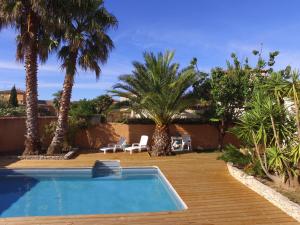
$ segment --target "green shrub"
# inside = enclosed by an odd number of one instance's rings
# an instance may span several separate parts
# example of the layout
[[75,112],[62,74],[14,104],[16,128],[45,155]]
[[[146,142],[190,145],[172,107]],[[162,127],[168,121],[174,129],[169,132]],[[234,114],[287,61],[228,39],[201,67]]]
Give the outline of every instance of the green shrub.
[[244,171],[248,174],[254,176],[265,177],[265,174],[263,170],[259,161],[260,160],[254,159],[256,160],[244,168]]
[[71,107],[69,112],[69,116],[73,118],[88,118],[96,114],[94,107],[94,103],[91,101],[84,99],[82,100],[80,100],[71,104]]
[[1,99],[0,100],[0,109],[7,108],[9,107],[8,102]]
[[222,160],[226,162],[231,162],[235,165],[239,167],[244,167],[250,164],[251,164],[251,156],[242,154],[236,147],[230,144],[225,147],[223,153],[218,159]]
[[[69,150],[72,147],[74,147],[76,135],[79,130],[81,129],[85,129],[87,128],[87,124],[86,120],[81,118],[77,119],[71,118],[70,116],[68,123],[68,129],[66,134],[64,138],[63,149],[65,151]],[[55,121],[52,122],[44,126],[44,130],[42,138],[43,145],[44,144],[49,141],[51,141],[54,136],[55,130],[56,130],[57,122]]]
[[8,108],[3,107],[3,109],[1,106],[0,111],[0,117],[4,117],[17,116],[25,116],[25,108],[24,106],[20,106],[18,107],[6,107]]

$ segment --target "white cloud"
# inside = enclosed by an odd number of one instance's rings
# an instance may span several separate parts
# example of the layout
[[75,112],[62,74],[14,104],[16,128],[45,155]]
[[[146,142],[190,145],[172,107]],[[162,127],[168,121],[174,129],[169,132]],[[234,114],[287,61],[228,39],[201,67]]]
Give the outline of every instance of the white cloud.
[[[124,73],[129,72],[131,71],[130,62],[129,64],[121,63],[117,62],[119,63],[114,63],[108,66],[103,66],[101,75],[102,74],[107,75],[115,75],[117,76]],[[24,66],[22,63],[7,61],[0,60],[0,69],[11,70],[19,70],[24,71]],[[38,70],[42,72],[52,72],[63,73],[65,72],[61,69],[59,64],[55,65],[40,65],[39,66]],[[79,69],[78,72],[80,74],[90,74],[94,76],[93,72],[89,71],[84,71]]]
[[156,47],[162,47],[169,48],[175,46],[179,46],[199,48],[210,48],[217,49],[221,47],[218,44],[212,40],[213,38],[206,34],[200,29],[194,29],[174,28],[152,27],[154,28],[148,27],[146,28],[141,28],[134,30],[124,32],[116,37],[116,42],[125,41],[138,47],[142,49],[146,49]]
[[[91,89],[108,90],[112,88],[112,86],[116,83],[110,82],[99,82],[101,81],[93,83],[80,82],[74,84],[74,89]],[[21,82],[19,81],[17,82],[5,80],[0,80],[0,90],[3,89],[9,89],[14,85],[16,85],[16,87],[24,89],[25,87],[25,82]],[[38,87],[43,89],[46,88],[55,88],[62,89],[63,85],[63,83],[61,82],[49,82],[41,81],[38,83]]]
[[[96,82],[94,83],[75,83],[74,86],[75,89],[99,89],[104,90],[109,89],[115,84],[111,82]],[[63,86],[63,84],[58,82],[40,82],[38,86],[40,87],[38,88],[60,88],[60,90]]]
[[[20,63],[16,62],[6,61],[2,61],[1,59],[0,64],[0,69],[17,70],[24,70],[24,65]],[[54,65],[40,65],[39,67],[39,71],[54,72],[60,72],[61,70],[58,64],[57,66]]]

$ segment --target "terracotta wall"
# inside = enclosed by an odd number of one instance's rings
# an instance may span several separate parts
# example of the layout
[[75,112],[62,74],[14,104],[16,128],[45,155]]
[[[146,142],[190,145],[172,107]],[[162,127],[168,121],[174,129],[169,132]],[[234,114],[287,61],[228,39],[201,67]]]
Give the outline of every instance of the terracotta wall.
[[[24,148],[25,134],[25,118],[23,117],[8,117],[6,118],[0,118],[0,155],[1,153],[12,152],[17,153],[22,152]],[[39,119],[40,131],[41,132],[42,132],[45,125],[56,119],[55,117],[43,117]]]
[[109,123],[105,124],[101,124],[88,129],[89,130],[83,130],[79,132],[76,136],[76,140],[75,143],[78,147],[87,149],[90,148],[94,149],[98,148],[102,146],[105,146],[110,143],[114,143],[118,142],[118,141],[121,136],[126,138],[126,140],[130,140],[128,129],[128,125],[124,124],[116,123]]
[[[147,135],[151,138],[154,131],[154,125],[134,124],[107,123],[98,125],[87,130],[82,130],[77,134],[75,143],[78,147],[86,149],[90,148],[95,149],[108,144],[118,141],[120,136],[124,136],[128,141],[129,144],[139,142],[139,140],[141,135]],[[0,153],[13,153],[22,152],[24,148],[25,118],[0,118]],[[218,144],[218,131],[214,126],[205,124],[185,125],[170,125],[170,131],[173,136],[187,133],[187,134],[191,135],[193,148],[216,148]],[[42,117],[40,120],[40,131],[43,132],[44,126],[54,120],[55,120],[55,117]],[[231,143],[237,145],[239,144],[238,140],[231,135],[226,135],[225,139],[225,143]]]
[[[200,149],[204,148],[205,149],[216,148],[218,145],[218,132],[217,128],[211,125],[205,124],[174,124],[170,126],[170,132],[172,136],[179,136],[183,134],[189,134],[192,139],[192,147],[195,149]],[[147,135],[151,137],[154,131],[154,125],[149,125],[135,124],[133,125],[129,125],[129,137],[130,143],[135,142],[139,142],[140,136],[143,134]],[[227,134],[224,139],[225,144],[231,143],[237,146],[239,145],[238,139],[232,135]]]

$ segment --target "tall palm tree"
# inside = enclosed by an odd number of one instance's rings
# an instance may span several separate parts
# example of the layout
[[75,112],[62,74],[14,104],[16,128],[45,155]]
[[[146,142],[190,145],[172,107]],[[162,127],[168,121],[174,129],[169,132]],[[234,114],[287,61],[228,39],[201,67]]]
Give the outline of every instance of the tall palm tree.
[[144,53],[144,57],[145,63],[133,62],[134,69],[132,74],[124,75],[119,78],[121,82],[115,85],[113,93],[128,100],[121,103],[126,104],[132,110],[154,121],[156,125],[151,144],[151,156],[169,155],[171,149],[170,142],[169,125],[175,117],[185,110],[188,107],[193,105],[197,102],[195,95],[189,92],[189,88],[196,82],[196,73],[193,65],[179,72],[179,64],[172,62],[174,56],[174,52],[166,52],[165,54],[159,53],[157,56],[152,53]]
[[25,150],[23,154],[35,154],[39,153],[40,147],[40,141],[38,125],[38,105],[37,82],[38,61],[39,59],[42,63],[47,60],[49,52],[51,51],[53,42],[49,34],[50,29],[56,24],[53,20],[57,17],[50,16],[50,12],[54,13],[52,9],[59,5],[59,1],[46,1],[24,0],[0,0],[0,29],[10,26],[16,29],[17,33],[17,48],[16,59],[19,61],[24,61],[26,74],[26,131]]
[[101,70],[99,64],[107,61],[109,53],[112,49],[114,47],[113,42],[106,32],[117,25],[117,19],[104,8],[103,0],[94,0],[92,1],[85,1],[85,6],[71,5],[69,10],[72,14],[66,14],[65,23],[62,30],[63,34],[62,39],[63,44],[60,49],[58,55],[62,62],[62,66],[65,70],[65,77],[63,87],[57,124],[54,136],[46,154],[52,155],[61,151],[65,134],[67,129],[68,119],[68,115],[73,85],[74,85],[74,77],[78,67],[84,70],[90,70],[96,73],[96,78],[99,77]]

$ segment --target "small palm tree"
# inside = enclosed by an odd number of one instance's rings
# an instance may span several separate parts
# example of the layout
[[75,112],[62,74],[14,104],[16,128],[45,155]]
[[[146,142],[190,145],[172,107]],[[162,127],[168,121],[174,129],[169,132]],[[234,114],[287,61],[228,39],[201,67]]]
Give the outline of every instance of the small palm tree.
[[54,21],[56,18],[53,14],[55,8],[60,9],[59,5],[64,3],[51,1],[19,0],[0,0],[0,29],[9,26],[14,27],[17,31],[17,47],[16,60],[25,62],[26,80],[26,135],[24,155],[31,154],[37,154],[40,149],[40,141],[38,125],[38,105],[37,82],[38,59],[42,62],[46,62],[49,52],[54,48],[51,48],[53,42],[51,38],[51,31],[55,26],[56,22]]
[[68,11],[73,12],[70,14],[66,14],[62,25],[62,41],[63,45],[60,48],[58,55],[62,62],[62,67],[66,71],[61,98],[57,125],[53,139],[48,149],[47,154],[51,155],[60,152],[62,148],[64,137],[66,133],[68,121],[68,115],[73,85],[74,85],[74,77],[78,66],[79,67],[84,70],[90,70],[95,72],[97,78],[99,77],[101,70],[99,64],[107,61],[109,53],[114,46],[112,41],[106,32],[117,25],[117,19],[105,9],[102,0],[95,0],[91,1],[85,1],[82,5],[70,4],[70,7]]
[[55,109],[57,116],[59,111],[60,106],[60,102],[62,94],[62,90],[56,92],[51,96],[55,97],[53,99],[53,105]]
[[128,106],[134,111],[138,113],[142,116],[146,117],[154,121],[156,125],[152,139],[151,150],[151,156],[169,155],[171,149],[170,142],[169,125],[173,119],[186,109],[188,107],[194,105],[196,101],[196,97],[192,94],[188,92],[189,88],[196,82],[196,73],[194,67],[191,66],[179,72],[179,64],[172,62],[174,56],[174,52],[167,52],[164,54],[160,53],[156,56],[152,53],[145,53],[144,56],[145,63],[133,62],[134,69],[132,74],[120,76],[120,83],[116,84],[112,92],[116,95],[128,99],[121,103]]

